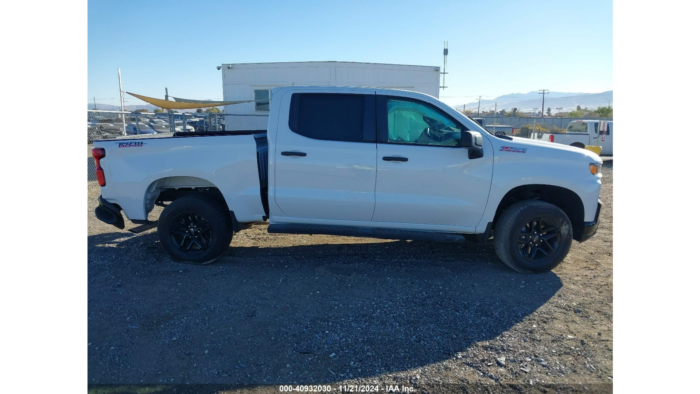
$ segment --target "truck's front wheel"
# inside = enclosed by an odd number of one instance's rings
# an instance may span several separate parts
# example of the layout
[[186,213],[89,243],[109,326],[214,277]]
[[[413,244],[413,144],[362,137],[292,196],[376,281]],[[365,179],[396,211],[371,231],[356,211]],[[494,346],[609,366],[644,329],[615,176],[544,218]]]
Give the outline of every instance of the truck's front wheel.
[[503,262],[514,270],[523,273],[533,273],[548,272],[561,263],[568,253],[571,246],[573,236],[571,223],[567,215],[557,206],[542,201],[530,200],[516,203],[505,210],[497,222],[494,235],[496,253]]
[[158,234],[161,244],[170,257],[176,261],[197,264],[208,264],[220,257],[228,247],[232,239],[233,231],[229,220],[227,220],[229,214],[222,205],[213,199],[200,195],[190,195],[178,199],[169,204],[163,211],[158,221]]

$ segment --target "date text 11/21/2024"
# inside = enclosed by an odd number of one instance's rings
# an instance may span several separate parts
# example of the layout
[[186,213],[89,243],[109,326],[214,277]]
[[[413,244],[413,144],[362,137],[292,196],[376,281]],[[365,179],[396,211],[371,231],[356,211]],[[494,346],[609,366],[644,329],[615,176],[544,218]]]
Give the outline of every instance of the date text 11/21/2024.
[[397,393],[411,393],[415,391],[415,388],[410,386],[396,385],[386,385],[382,386],[378,385],[340,385],[336,386],[328,385],[282,385],[278,387],[280,392],[333,392],[356,393],[374,393],[378,392]]

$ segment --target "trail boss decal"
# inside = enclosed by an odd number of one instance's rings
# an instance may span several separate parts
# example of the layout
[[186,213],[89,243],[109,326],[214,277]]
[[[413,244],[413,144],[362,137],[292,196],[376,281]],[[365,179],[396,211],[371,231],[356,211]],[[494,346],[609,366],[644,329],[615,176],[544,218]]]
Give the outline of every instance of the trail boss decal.
[[144,145],[144,142],[140,141],[138,142],[119,142],[118,145],[119,148],[141,147]]
[[506,146],[502,146],[500,149],[500,151],[506,152],[517,153],[526,153],[526,148],[517,148]]

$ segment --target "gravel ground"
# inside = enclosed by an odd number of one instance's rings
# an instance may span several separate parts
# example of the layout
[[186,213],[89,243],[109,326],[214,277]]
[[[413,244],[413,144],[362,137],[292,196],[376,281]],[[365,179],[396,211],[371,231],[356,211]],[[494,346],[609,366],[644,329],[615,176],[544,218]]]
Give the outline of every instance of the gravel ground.
[[[517,275],[497,259],[492,245],[415,242],[327,236],[268,234],[263,223],[235,235],[228,252],[213,265],[200,267],[171,262],[162,251],[154,229],[136,236],[99,222],[93,214],[100,187],[88,181],[88,377],[92,392],[111,392],[102,384],[224,384],[248,392],[277,391],[278,384],[395,384],[414,387],[419,391],[460,391],[465,386],[486,390],[535,388],[539,391],[612,391],[612,159],[604,163],[601,222],[597,235],[583,244],[575,242],[565,261],[550,274]],[[150,219],[155,219],[160,212],[158,207]]]

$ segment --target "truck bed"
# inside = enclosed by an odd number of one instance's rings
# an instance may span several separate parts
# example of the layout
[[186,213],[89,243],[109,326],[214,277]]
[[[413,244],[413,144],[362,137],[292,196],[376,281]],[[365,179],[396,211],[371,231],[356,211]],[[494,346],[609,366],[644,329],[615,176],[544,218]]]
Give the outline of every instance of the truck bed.
[[100,161],[105,173],[106,185],[102,187],[102,196],[107,202],[117,203],[129,220],[148,220],[148,215],[160,192],[168,190],[218,188],[229,206],[238,208],[236,214],[240,222],[261,221],[269,214],[267,199],[267,181],[268,153],[267,130],[223,131],[221,132],[184,132],[158,138],[125,138],[94,141],[94,147],[104,149],[107,155]]

